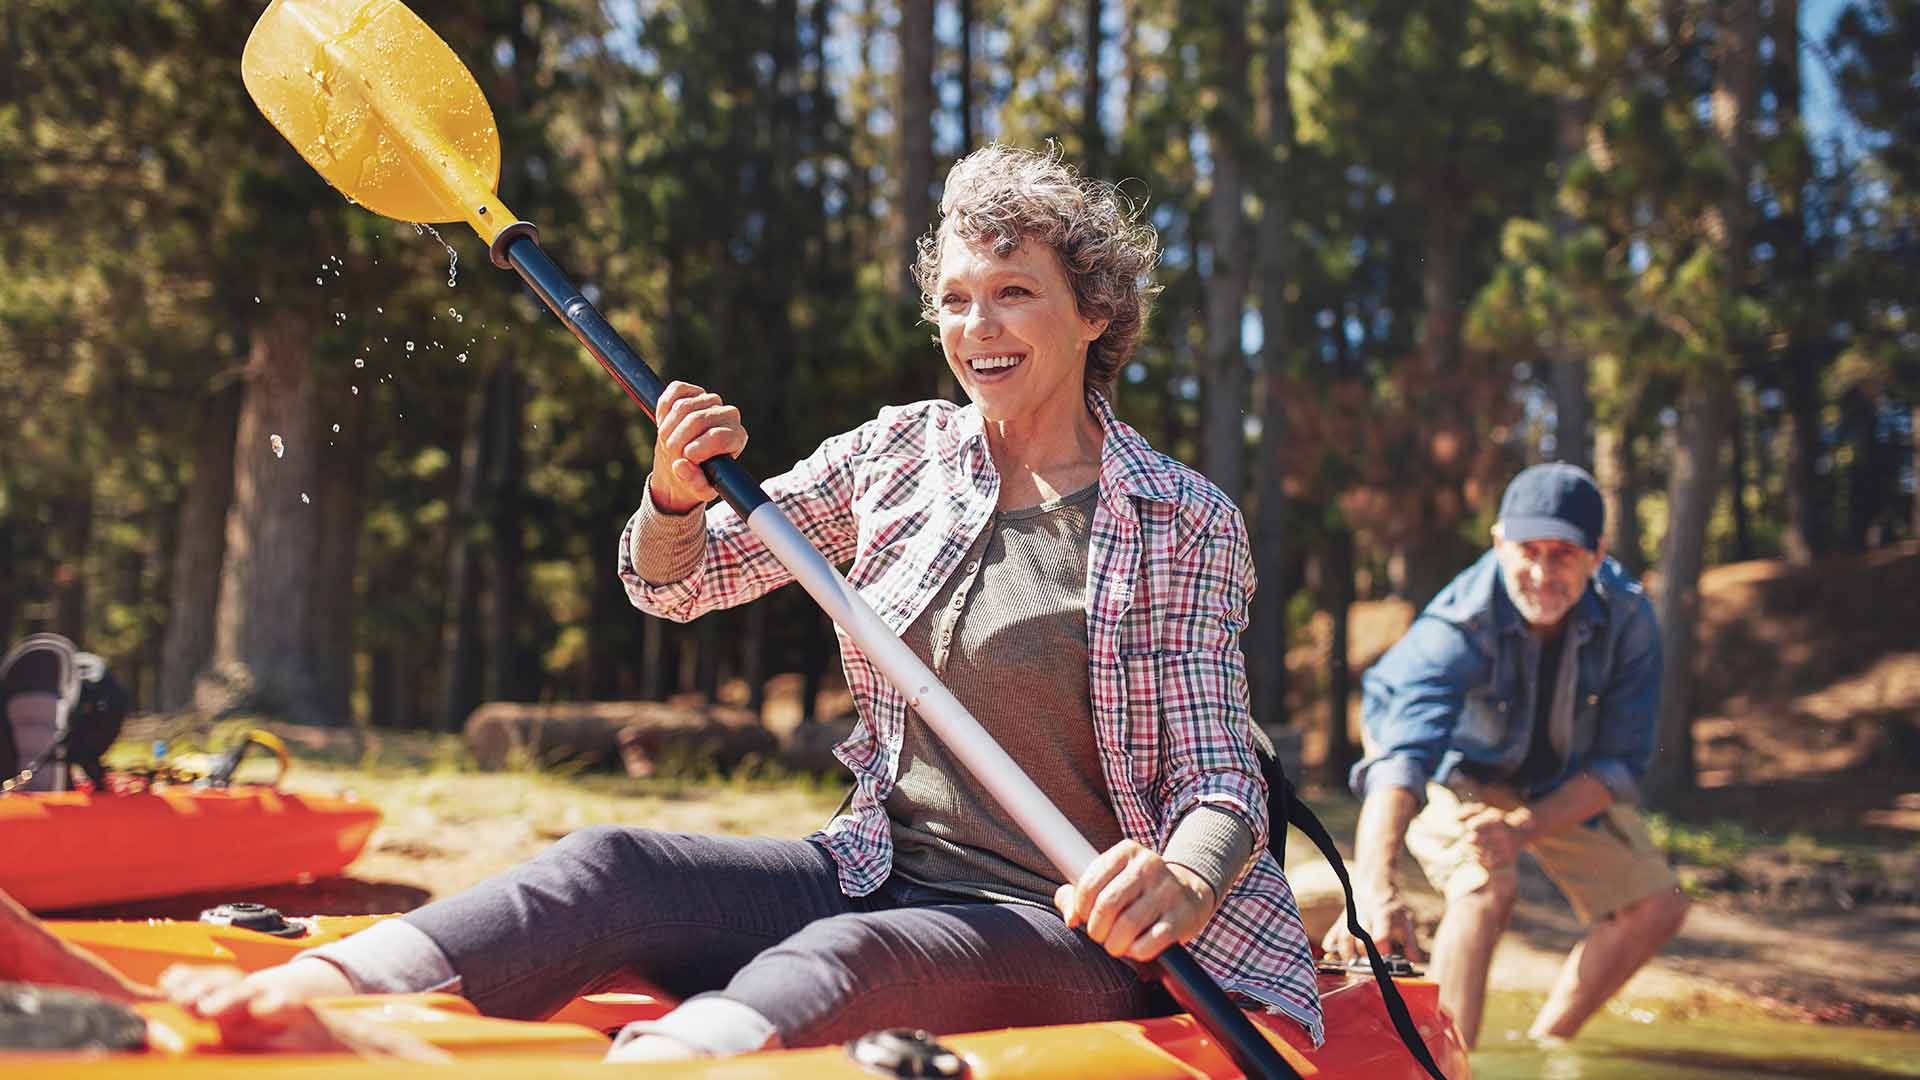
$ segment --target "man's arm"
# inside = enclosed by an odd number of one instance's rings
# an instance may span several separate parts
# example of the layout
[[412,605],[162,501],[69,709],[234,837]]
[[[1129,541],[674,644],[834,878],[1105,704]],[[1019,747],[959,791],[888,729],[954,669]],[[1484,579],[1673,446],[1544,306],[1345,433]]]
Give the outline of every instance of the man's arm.
[[[1363,928],[1385,952],[1399,952],[1416,961],[1424,959],[1415,939],[1412,915],[1399,890],[1394,868],[1405,834],[1421,803],[1415,792],[1407,788],[1382,784],[1373,786],[1364,800],[1356,832],[1354,865],[1355,901]],[[1363,947],[1350,934],[1343,918],[1333,925],[1322,945],[1334,959],[1349,961],[1365,956]]]

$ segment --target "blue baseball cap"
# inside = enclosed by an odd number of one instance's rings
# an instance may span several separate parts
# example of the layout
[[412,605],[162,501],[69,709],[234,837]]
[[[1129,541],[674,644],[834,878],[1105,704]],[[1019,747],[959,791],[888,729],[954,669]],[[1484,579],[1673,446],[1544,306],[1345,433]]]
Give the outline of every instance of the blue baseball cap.
[[1509,483],[1502,500],[1498,518],[1503,540],[1519,543],[1535,540],[1562,540],[1597,552],[1604,531],[1605,505],[1596,481],[1586,470],[1564,462],[1532,466],[1522,471]]

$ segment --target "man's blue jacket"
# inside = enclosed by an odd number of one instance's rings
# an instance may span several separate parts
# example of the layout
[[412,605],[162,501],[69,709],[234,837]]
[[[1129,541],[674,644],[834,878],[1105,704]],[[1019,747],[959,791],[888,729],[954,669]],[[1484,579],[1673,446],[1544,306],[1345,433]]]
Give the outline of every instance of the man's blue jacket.
[[[1446,784],[1457,769],[1480,781],[1506,781],[1527,756],[1535,717],[1540,645],[1506,594],[1494,551],[1489,551],[1441,591],[1403,637],[1363,676],[1363,720],[1375,753],[1354,767],[1349,782],[1358,796],[1384,785],[1408,787],[1423,804],[1428,780]],[[1634,802],[1654,748],[1662,656],[1659,628],[1641,586],[1613,559],[1605,559],[1569,615],[1558,685],[1573,691],[1557,693],[1549,720],[1549,738],[1562,767],[1556,774],[1520,792],[1529,801],[1552,791],[1578,772],[1590,772],[1621,802]]]

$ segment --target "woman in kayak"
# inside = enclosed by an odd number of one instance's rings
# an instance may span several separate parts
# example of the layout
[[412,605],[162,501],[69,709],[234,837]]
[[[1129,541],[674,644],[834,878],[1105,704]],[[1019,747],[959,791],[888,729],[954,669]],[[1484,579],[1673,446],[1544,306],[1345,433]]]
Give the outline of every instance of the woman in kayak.
[[[1321,1039],[1312,961],[1291,893],[1266,847],[1265,792],[1251,743],[1240,635],[1254,581],[1242,517],[1210,482],[1154,449],[1112,413],[1107,394],[1143,330],[1157,238],[1113,187],[1083,178],[1053,156],[995,145],[957,163],[915,267],[926,316],[970,404],[929,401],[885,409],[764,486],[786,514],[852,583],[1101,853],[1077,882],[1065,882],[855,646],[842,648],[861,723],[837,752],[857,780],[849,810],[805,840],[693,836],[611,826],[577,831],[532,861],[469,890],[252,976],[190,968],[162,981],[173,997],[228,1026],[235,1037],[289,1022],[290,1003],[350,992],[458,990],[491,1015],[543,1018],[578,994],[636,976],[683,1001],[673,1012],[624,1032],[609,1059],[644,1060],[831,1043],[877,1028],[907,1025],[950,1031],[1136,1017],[1168,1008],[1136,966],[1181,941],[1225,988],[1294,1018]],[[621,576],[636,606],[676,621],[750,601],[792,579],[730,506],[715,504],[699,463],[744,449],[749,439],[738,410],[699,387],[675,382],[663,393],[650,486],[621,539]]]

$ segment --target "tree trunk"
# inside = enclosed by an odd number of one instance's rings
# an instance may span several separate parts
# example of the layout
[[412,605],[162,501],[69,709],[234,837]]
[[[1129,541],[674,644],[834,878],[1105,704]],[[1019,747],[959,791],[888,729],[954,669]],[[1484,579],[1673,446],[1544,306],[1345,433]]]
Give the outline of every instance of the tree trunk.
[[974,90],[974,64],[973,49],[975,29],[975,17],[973,0],[959,0],[959,16],[960,24],[958,34],[960,52],[959,91],[959,111],[961,138],[960,152],[963,156],[975,148],[976,132]]
[[1083,60],[1081,118],[1082,168],[1088,175],[1103,176],[1106,141],[1100,118],[1100,104],[1104,85],[1100,69],[1100,58],[1104,40],[1102,22],[1106,0],[1084,0],[1084,30],[1085,52]]
[[[216,714],[240,711],[274,714],[299,723],[325,723],[333,719],[314,695],[316,685],[308,649],[310,580],[319,546],[311,502],[316,480],[317,426],[310,350],[313,333],[309,318],[285,308],[252,330],[236,439],[233,497],[227,523],[212,663],[196,686],[195,707]],[[277,436],[285,456],[271,449]]]
[[1875,544],[1874,529],[1884,510],[1885,470],[1882,466],[1885,455],[1877,435],[1879,404],[1867,391],[1855,387],[1841,398],[1842,426],[1852,442],[1852,459],[1847,470],[1847,502],[1845,550],[1852,552],[1864,551]]
[[[1705,562],[1707,530],[1721,482],[1721,454],[1738,408],[1729,371],[1738,365],[1729,362],[1725,371],[1695,373],[1682,401],[1680,434],[1669,480],[1669,529],[1661,561],[1662,579],[1657,611],[1663,636],[1664,665],[1657,732],[1658,748],[1645,784],[1649,801],[1656,802],[1692,788],[1695,782],[1691,692],[1698,611],[1698,579]],[[1752,114],[1758,87],[1759,0],[1730,0],[1719,6],[1712,111],[1716,141],[1733,181],[1717,211],[1719,228],[1706,231],[1717,240],[1726,274],[1723,289],[1735,296],[1746,293],[1749,206],[1747,179],[1752,175]]]
[[1464,308],[1462,256],[1466,245],[1466,215],[1455,199],[1436,193],[1425,208],[1427,215],[1423,238],[1423,261],[1421,275],[1422,300],[1425,311],[1424,343],[1439,373],[1450,376],[1459,368],[1462,344],[1462,313]]
[[1786,471],[1787,519],[1782,538],[1783,554],[1793,564],[1805,565],[1826,552],[1830,547],[1828,481],[1819,474],[1819,462],[1824,450],[1819,417],[1822,405],[1819,387],[1819,362],[1813,345],[1797,342],[1789,346],[1785,387],[1788,434],[1788,457]]
[[1656,752],[1646,780],[1647,798],[1653,803],[1693,788],[1695,773],[1691,727],[1692,713],[1691,690],[1699,603],[1698,580],[1704,566],[1707,527],[1719,488],[1722,452],[1732,410],[1732,390],[1724,378],[1717,380],[1704,379],[1689,392],[1682,415],[1686,418],[1677,441],[1668,484],[1669,525],[1661,556],[1661,574],[1656,612],[1663,637],[1664,670],[1661,685]]
[[934,7],[932,0],[903,0],[900,9],[898,34],[899,56],[899,81],[895,116],[900,183],[896,213],[895,281],[902,297],[919,295],[912,271],[917,255],[917,240],[931,223],[933,206],[931,196],[933,163],[932,136],[935,98],[933,93]]
[[765,702],[767,667],[766,663],[768,630],[767,603],[764,599],[747,606],[741,614],[745,624],[740,641],[740,675],[747,688],[749,696],[748,708],[757,716],[761,715]]
[[[1432,359],[1434,369],[1444,377],[1451,377],[1460,368],[1462,348],[1463,274],[1462,255],[1466,246],[1466,214],[1455,198],[1443,191],[1434,191],[1427,197],[1421,280],[1424,315],[1423,346]],[[1424,513],[1416,526],[1396,544],[1395,559],[1400,571],[1394,582],[1397,594],[1416,607],[1423,607],[1461,568],[1458,546],[1436,532]],[[1336,339],[1347,336],[1336,328]],[[1407,497],[1427,498],[1410,492]]]
[[664,700],[667,695],[666,682],[667,662],[670,655],[664,621],[649,615],[642,615],[641,685],[640,692],[642,697],[648,700]]
[[318,546],[311,582],[310,650],[315,674],[315,699],[335,724],[352,724],[351,699],[354,683],[356,578],[363,511],[362,491],[367,467],[363,396],[335,393],[329,402],[328,413],[339,418],[340,431],[317,433],[322,445],[328,442],[326,467],[319,470],[313,504]]
[[1754,557],[1750,523],[1750,510],[1747,499],[1748,491],[1749,426],[1744,402],[1736,390],[1731,403],[1732,411],[1730,418],[1730,484],[1729,493],[1734,532],[1735,561],[1748,561]]
[[824,684],[825,675],[837,641],[830,619],[820,613],[812,613],[809,617],[814,626],[814,631],[806,635],[803,645],[802,723],[818,722],[818,698]]
[[1241,326],[1251,269],[1249,234],[1243,209],[1246,187],[1244,149],[1250,142],[1246,121],[1251,113],[1247,75],[1251,64],[1245,0],[1213,0],[1204,7],[1216,21],[1212,27],[1220,51],[1212,59],[1207,80],[1216,100],[1204,119],[1212,168],[1206,212],[1212,265],[1205,284],[1207,321],[1202,458],[1205,474],[1233,501],[1243,497],[1247,371],[1241,340]]
[[476,534],[481,526],[481,495],[485,472],[486,423],[492,379],[478,380],[469,392],[455,486],[448,521],[447,583],[441,637],[442,694],[437,727],[442,731],[458,732],[482,698],[480,643],[483,576]]
[[[492,513],[489,571],[492,601],[488,654],[491,659],[485,682],[485,695],[489,700],[528,701],[536,697],[533,669],[523,645],[522,623],[528,610],[524,536],[524,457],[521,444],[526,393],[525,384],[510,350],[502,355],[496,373],[488,437],[491,449],[488,483]],[[599,578],[589,584],[593,590],[611,592],[612,578]]]
[[241,387],[233,385],[202,398],[194,431],[195,447],[191,475],[178,512],[170,579],[170,596],[154,705],[163,712],[184,709],[192,704],[195,681],[213,654],[226,524],[233,491],[237,424],[242,397]]
[[18,549],[18,527],[12,516],[0,515],[0,646],[8,646],[15,638],[15,623],[18,618],[20,603],[17,563]]
[[1638,510],[1640,490],[1638,472],[1630,433],[1609,424],[1596,431],[1596,479],[1602,491],[1605,507],[1609,552],[1632,576],[1639,577],[1645,570]]
[[1350,666],[1350,610],[1355,598],[1354,565],[1354,535],[1343,524],[1330,535],[1325,555],[1325,576],[1326,602],[1331,618],[1331,632],[1327,659],[1328,689],[1323,767],[1325,782],[1336,787],[1343,785],[1347,770],[1359,759],[1348,731],[1348,716],[1353,681]]
[[71,481],[76,486],[56,497],[54,527],[59,553],[52,578],[52,630],[84,646],[88,635],[88,616],[89,583],[92,578],[91,552],[96,513],[94,479],[91,470],[83,470]]
[[1295,144],[1295,123],[1288,84],[1290,0],[1267,0],[1262,19],[1265,39],[1265,94],[1269,127],[1267,143],[1272,155],[1260,184],[1263,208],[1259,231],[1263,383],[1259,486],[1253,544],[1259,587],[1254,596],[1246,645],[1253,717],[1263,727],[1287,724],[1287,614],[1294,589],[1290,567],[1289,507],[1285,489],[1286,401],[1292,350],[1287,292],[1292,265],[1289,168]]
[[[1561,460],[1589,470],[1593,469],[1592,409],[1589,391],[1589,362],[1584,352],[1567,340],[1565,329],[1556,322],[1549,355],[1550,377],[1556,416],[1556,456]],[[1584,153],[1587,116],[1586,102],[1564,95],[1555,100],[1557,134],[1556,175],[1563,184],[1574,162]],[[1576,226],[1574,219],[1556,202],[1549,216],[1556,246],[1562,249],[1572,241]]]

